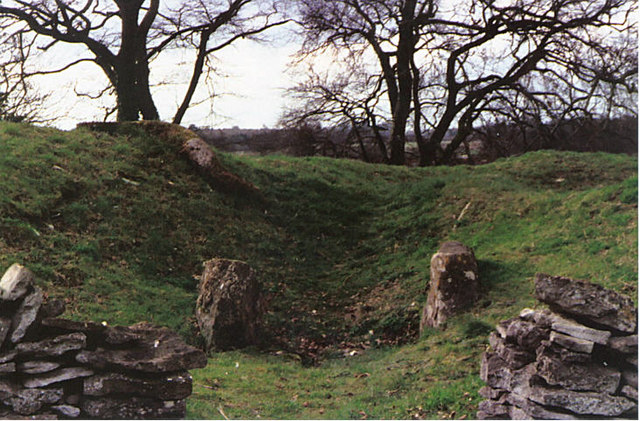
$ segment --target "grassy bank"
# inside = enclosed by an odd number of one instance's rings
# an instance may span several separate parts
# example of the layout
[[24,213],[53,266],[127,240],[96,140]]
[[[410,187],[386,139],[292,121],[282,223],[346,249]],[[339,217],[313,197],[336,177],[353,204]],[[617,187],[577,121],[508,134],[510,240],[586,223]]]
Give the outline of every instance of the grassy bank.
[[[479,357],[486,345],[487,332],[496,322],[534,304],[531,279],[536,271],[588,279],[637,298],[637,160],[623,155],[538,152],[477,167],[399,168],[320,158],[220,156],[227,168],[259,187],[263,200],[215,191],[179,154],[179,146],[131,126],[114,135],[84,130],[68,132],[0,122],[0,268],[17,261],[33,269],[48,294],[66,299],[68,317],[125,324],[146,320],[178,330],[192,343],[198,343],[193,316],[200,262],[215,256],[246,260],[257,270],[269,302],[263,347],[213,355],[207,368],[195,372],[194,396],[189,400],[189,416],[195,418],[393,418],[456,418],[474,415],[477,400]],[[484,292],[476,307],[449,321],[446,331],[430,331],[419,341],[414,334],[424,300],[430,258],[443,240],[461,240],[476,250]]]

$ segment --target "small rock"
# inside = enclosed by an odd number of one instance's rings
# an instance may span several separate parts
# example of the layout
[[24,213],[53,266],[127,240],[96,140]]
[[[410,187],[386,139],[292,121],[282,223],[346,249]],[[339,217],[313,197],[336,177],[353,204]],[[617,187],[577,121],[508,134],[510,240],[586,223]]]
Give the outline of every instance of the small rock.
[[77,367],[66,367],[68,368],[63,368],[50,372],[39,375],[28,376],[23,381],[23,385],[28,388],[38,388],[47,386],[51,384],[82,377],[87,377],[93,375],[93,371],[85,368]]
[[43,302],[43,295],[39,288],[34,288],[34,291],[26,297],[19,307],[15,315],[13,316],[10,337],[11,342],[15,344],[23,339],[27,333],[28,329],[32,326],[35,321],[40,308]]
[[510,419],[509,409],[509,405],[492,400],[486,400],[480,402],[478,407],[477,419]]
[[552,386],[559,386],[565,389],[577,391],[590,391],[613,394],[617,389],[620,383],[621,375],[619,371],[593,363],[588,365],[578,364],[566,364],[560,361],[547,357],[542,356],[537,361],[537,375],[545,379],[546,383]]
[[9,363],[0,364],[0,374],[14,373],[16,370],[16,366],[15,362],[7,362]]
[[534,350],[539,346],[542,341],[548,339],[549,335],[548,331],[539,327],[534,323],[514,318],[508,326],[506,332],[506,339],[508,342],[515,343],[521,346],[522,348]]
[[37,412],[46,404],[53,404],[59,402],[63,395],[62,389],[22,389],[15,384],[7,381],[0,380],[0,399],[5,405],[9,406],[17,413],[21,415],[31,415]]
[[547,356],[561,361],[565,363],[587,363],[591,361],[591,355],[579,352],[572,351],[564,347],[549,341],[543,341],[540,346],[536,351],[537,357]]
[[11,361],[16,357],[17,353],[15,350],[10,350],[4,352],[0,354],[0,363],[5,363]]
[[83,349],[86,345],[86,338],[85,334],[78,332],[69,334],[63,335],[37,342],[26,342],[18,344],[15,348],[21,356],[36,357],[42,357],[59,356],[67,352]]
[[39,374],[49,372],[54,370],[60,367],[60,364],[56,362],[42,361],[26,361],[18,364],[18,368],[21,373],[28,374]]
[[622,373],[622,377],[624,381],[624,383],[633,387],[637,389],[638,387],[638,371],[636,370],[623,370]]
[[621,394],[626,397],[631,399],[637,402],[638,400],[638,393],[637,389],[632,387],[628,385],[626,385],[621,388]]
[[503,360],[510,369],[518,369],[534,361],[536,356],[531,353],[526,351],[516,345],[506,343],[504,339],[499,336],[496,332],[492,332],[489,339],[489,342],[494,352]]
[[516,394],[509,394],[506,401],[512,405],[510,412],[511,419],[528,420],[534,419],[557,420],[574,420],[578,418],[569,414],[553,411],[533,402],[526,398]]
[[613,396],[596,392],[579,392],[560,389],[547,389],[540,387],[531,387],[528,395],[528,399],[542,405],[565,409],[579,415],[585,415],[608,416],[613,417],[622,415],[637,406],[634,402],[622,396]]
[[606,326],[619,331],[629,333],[635,333],[637,321],[637,313],[632,300],[616,292],[590,282],[563,277],[559,277],[542,274],[536,274],[535,283],[535,294],[538,299],[563,312],[579,317],[583,320],[589,320],[597,325]]
[[549,338],[550,342],[561,346],[573,351],[589,354],[592,352],[594,346],[593,342],[582,339],[580,339],[569,336],[552,331]]
[[34,275],[30,270],[19,264],[14,263],[5,273],[0,280],[0,299],[7,301],[15,301],[25,296],[33,284],[34,280]]
[[638,335],[636,334],[634,335],[618,337],[612,337],[608,340],[607,345],[612,349],[619,352],[629,354],[637,355],[638,351]]
[[51,407],[51,409],[63,416],[69,418],[75,418],[79,417],[81,412],[80,408],[74,406],[68,405],[56,405]]
[[480,396],[484,397],[486,399],[496,400],[507,393],[509,392],[503,389],[494,389],[490,387],[486,386],[483,386],[478,392]]

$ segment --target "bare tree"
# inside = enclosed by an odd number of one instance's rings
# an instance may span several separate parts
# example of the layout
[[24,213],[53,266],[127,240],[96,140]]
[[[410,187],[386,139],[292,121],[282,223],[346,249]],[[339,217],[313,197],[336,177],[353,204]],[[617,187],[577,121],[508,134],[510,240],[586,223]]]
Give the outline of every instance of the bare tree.
[[[305,29],[306,41],[301,55],[310,56],[318,51],[336,49],[362,55],[371,54],[378,60],[377,74],[383,79],[392,122],[390,141],[392,164],[403,164],[407,129],[411,120],[420,152],[420,164],[425,165],[449,161],[458,147],[464,143],[478,118],[497,109],[516,93],[531,102],[542,103],[557,92],[551,91],[541,92],[542,82],[559,79],[576,94],[594,81],[609,81],[632,90],[636,89],[630,79],[637,77],[637,67],[620,65],[622,56],[628,55],[629,45],[625,44],[614,64],[602,66],[597,55],[609,54],[608,37],[615,32],[628,34],[635,29],[629,17],[635,3],[625,0],[520,0],[516,1],[472,0],[449,2],[433,0],[338,0],[330,2],[315,0],[299,0],[299,24]],[[445,137],[455,123],[458,132],[452,142],[445,142]]]
[[200,0],[191,2],[177,2],[154,0],[6,0],[0,6],[0,17],[6,23],[13,23],[15,31],[28,32],[38,40],[40,49],[47,51],[59,43],[69,43],[83,46],[87,55],[73,61],[61,64],[60,68],[31,72],[40,75],[64,71],[82,62],[92,62],[99,66],[107,77],[109,85],[103,92],[112,92],[116,95],[117,120],[122,121],[137,120],[141,117],[151,120],[160,118],[150,90],[150,63],[166,50],[177,48],[191,48],[196,51],[189,84],[182,101],[173,119],[177,124],[181,121],[193,97],[210,55],[240,39],[254,37],[266,30],[286,22],[280,16],[274,2],[265,0]]

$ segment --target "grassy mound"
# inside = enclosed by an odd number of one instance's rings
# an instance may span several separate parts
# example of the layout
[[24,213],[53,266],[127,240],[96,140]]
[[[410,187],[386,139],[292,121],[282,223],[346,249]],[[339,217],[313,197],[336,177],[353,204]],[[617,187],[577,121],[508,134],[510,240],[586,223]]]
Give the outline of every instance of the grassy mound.
[[[453,418],[474,416],[477,400],[479,357],[486,345],[487,332],[496,322],[534,304],[531,279],[536,271],[587,279],[637,297],[637,160],[623,155],[538,152],[478,167],[398,168],[319,158],[219,156],[226,169],[259,188],[261,198],[220,192],[198,174],[180,154],[180,144],[162,135],[131,125],[106,134],[83,129],[68,132],[0,122],[0,268],[17,261],[33,269],[47,293],[67,300],[67,317],[123,324],[146,320],[178,330],[190,341],[197,341],[193,312],[201,262],[214,256],[246,260],[257,270],[270,303],[263,348],[213,355],[207,368],[194,373],[196,383],[188,412],[194,418],[250,417],[289,418]],[[475,308],[450,320],[445,331],[430,331],[419,340],[414,333],[424,300],[430,258],[443,240],[461,240],[476,250],[484,292]]]

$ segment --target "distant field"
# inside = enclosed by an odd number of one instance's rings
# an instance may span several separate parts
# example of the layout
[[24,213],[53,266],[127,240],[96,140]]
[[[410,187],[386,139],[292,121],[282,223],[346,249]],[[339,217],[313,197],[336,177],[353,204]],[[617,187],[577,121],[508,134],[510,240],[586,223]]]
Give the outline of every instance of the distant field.
[[[479,360],[492,325],[534,304],[532,278],[536,271],[587,279],[629,295],[637,302],[637,158],[622,155],[542,151],[485,165],[410,169],[323,158],[220,156],[227,168],[260,188],[264,200],[217,192],[179,156],[178,145],[129,125],[115,135],[79,130],[64,132],[18,124],[0,123],[0,267],[19,261],[33,270],[47,293],[67,300],[67,317],[125,324],[146,320],[178,330],[191,343],[199,344],[193,313],[201,262],[215,256],[247,260],[257,271],[269,300],[263,347],[212,355],[208,368],[194,372],[194,393],[188,404],[190,418],[473,418],[479,398]],[[474,308],[450,320],[445,331],[429,331],[421,340],[416,337],[418,317],[424,303],[431,256],[445,240],[460,240],[476,250],[484,293]]]

